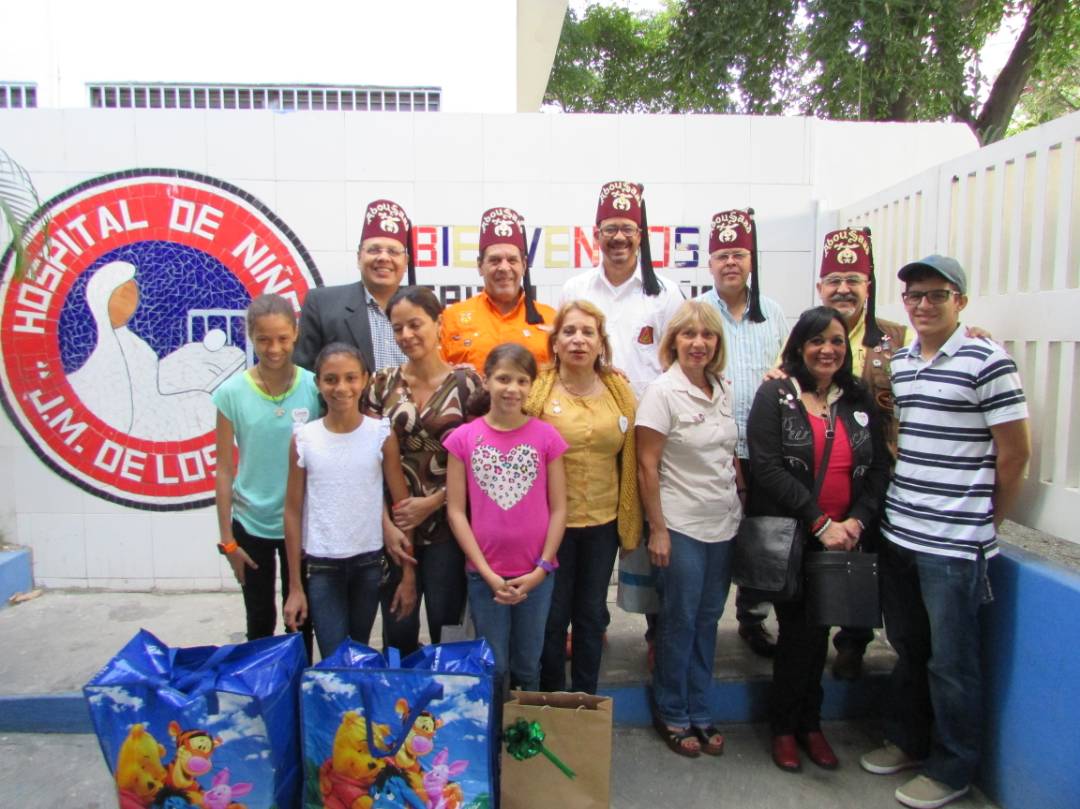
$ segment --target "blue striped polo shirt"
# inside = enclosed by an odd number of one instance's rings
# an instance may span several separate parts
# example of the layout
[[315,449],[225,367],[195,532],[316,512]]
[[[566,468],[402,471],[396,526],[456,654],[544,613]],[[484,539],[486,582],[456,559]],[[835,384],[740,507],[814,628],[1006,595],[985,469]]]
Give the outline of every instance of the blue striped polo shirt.
[[1001,347],[985,339],[965,337],[964,328],[959,326],[934,357],[925,361],[920,355],[920,340],[892,355],[892,383],[899,423],[899,451],[893,479],[887,492],[882,532],[889,541],[909,549],[944,556],[977,559],[979,547],[988,558],[998,552],[992,500],[995,484],[997,454],[990,427],[1028,417],[1028,410],[1016,365]]

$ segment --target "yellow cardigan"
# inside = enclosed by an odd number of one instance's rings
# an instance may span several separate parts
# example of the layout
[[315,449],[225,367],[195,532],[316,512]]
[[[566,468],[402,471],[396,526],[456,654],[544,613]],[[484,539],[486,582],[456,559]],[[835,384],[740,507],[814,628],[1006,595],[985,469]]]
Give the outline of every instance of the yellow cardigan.
[[[617,528],[621,547],[627,551],[635,549],[640,542],[643,528],[643,518],[637,479],[636,445],[634,435],[635,397],[628,383],[617,372],[600,373],[600,379],[611,394],[621,414],[627,418],[628,426],[618,460],[620,480],[617,513]],[[557,373],[553,368],[542,371],[532,387],[524,408],[528,415],[539,417],[557,379]]]

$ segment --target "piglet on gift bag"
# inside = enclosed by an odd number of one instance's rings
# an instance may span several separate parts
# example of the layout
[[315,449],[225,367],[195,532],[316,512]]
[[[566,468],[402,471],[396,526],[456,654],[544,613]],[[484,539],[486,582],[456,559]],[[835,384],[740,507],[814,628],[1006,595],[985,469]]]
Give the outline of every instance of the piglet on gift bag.
[[394,806],[403,809],[486,809],[493,805],[494,751],[494,657],[489,645],[483,640],[439,644],[426,647],[401,661],[393,648],[386,657],[373,649],[347,639],[333,654],[305,672],[301,684],[302,735],[305,776],[304,809],[377,809]]
[[143,629],[83,688],[103,754],[116,782],[120,809],[290,809],[298,804],[301,786],[298,701],[299,679],[307,660],[300,635],[281,636],[221,647],[171,648]]

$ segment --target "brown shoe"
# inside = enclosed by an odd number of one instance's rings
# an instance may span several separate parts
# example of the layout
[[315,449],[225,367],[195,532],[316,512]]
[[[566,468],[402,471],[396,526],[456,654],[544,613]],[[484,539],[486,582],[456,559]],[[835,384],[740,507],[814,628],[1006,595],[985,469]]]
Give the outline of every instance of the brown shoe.
[[803,747],[811,761],[823,769],[837,769],[839,761],[824,735],[818,730],[796,735],[799,745]]

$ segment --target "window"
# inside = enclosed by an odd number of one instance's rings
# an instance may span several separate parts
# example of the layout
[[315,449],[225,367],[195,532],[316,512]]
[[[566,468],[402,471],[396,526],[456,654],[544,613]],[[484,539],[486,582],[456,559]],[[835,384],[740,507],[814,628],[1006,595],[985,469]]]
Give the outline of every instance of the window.
[[[90,106],[95,108],[214,109],[246,110],[251,109],[345,111],[366,111],[370,110],[430,112],[440,111],[441,88],[431,87],[401,88],[366,86],[190,84],[121,82],[88,84]],[[36,106],[36,88],[32,85],[0,84],[0,107]]]
[[37,108],[36,83],[4,82],[0,82],[0,108]]

